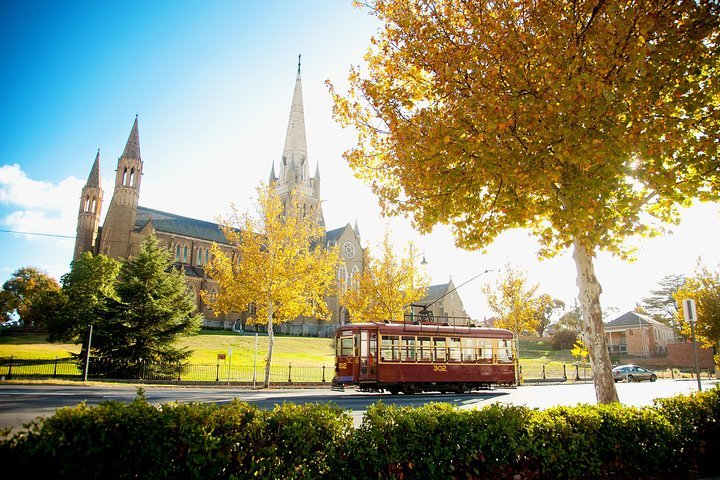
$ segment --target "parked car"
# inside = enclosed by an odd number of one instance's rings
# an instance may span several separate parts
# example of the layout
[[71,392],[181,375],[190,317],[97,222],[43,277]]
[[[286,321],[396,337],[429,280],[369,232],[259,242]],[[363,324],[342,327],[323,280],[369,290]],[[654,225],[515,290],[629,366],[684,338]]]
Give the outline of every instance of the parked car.
[[628,382],[632,382],[646,380],[653,382],[657,380],[657,377],[655,373],[651,371],[636,365],[620,365],[612,369],[612,373],[615,383],[625,379]]

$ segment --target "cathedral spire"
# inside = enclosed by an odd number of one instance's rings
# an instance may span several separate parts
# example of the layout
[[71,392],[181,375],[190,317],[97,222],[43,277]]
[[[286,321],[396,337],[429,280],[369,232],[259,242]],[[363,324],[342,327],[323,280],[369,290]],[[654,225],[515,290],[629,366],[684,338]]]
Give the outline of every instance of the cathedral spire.
[[100,188],[100,150],[98,149],[93,165],[86,184],[87,187],[91,187]]
[[138,126],[138,115],[136,115],[133,126],[126,144],[125,148],[123,152],[122,157],[132,159],[141,160],[140,151],[139,139]]
[[295,172],[298,180],[307,180],[309,177],[309,170],[307,160],[307,148],[304,115],[304,109],[302,93],[302,86],[300,68],[300,55],[298,58],[298,69],[287,130],[283,153],[283,163],[281,166],[281,177],[286,176],[290,173],[288,168],[283,167],[292,166],[300,170]]

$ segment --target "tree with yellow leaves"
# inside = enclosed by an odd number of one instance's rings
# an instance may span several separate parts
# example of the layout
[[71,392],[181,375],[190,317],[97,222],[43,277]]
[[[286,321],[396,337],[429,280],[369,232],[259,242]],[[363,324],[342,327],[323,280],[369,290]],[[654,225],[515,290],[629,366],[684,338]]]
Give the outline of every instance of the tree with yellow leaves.
[[335,270],[339,260],[337,249],[324,244],[324,230],[303,207],[297,195],[291,194],[285,205],[269,186],[261,186],[257,188],[258,196],[256,215],[238,213],[234,205],[232,214],[219,222],[224,235],[233,248],[232,255],[225,254],[218,245],[213,245],[211,252],[213,256],[205,270],[221,286],[217,295],[212,299],[208,292],[203,292],[203,299],[217,312],[245,311],[252,303],[256,313],[253,320],[260,324],[266,324],[269,340],[265,366],[265,387],[269,387],[269,382],[274,342],[274,326],[301,316],[314,316],[326,319],[329,315],[325,299],[333,284]]
[[386,230],[379,248],[381,257],[375,259],[370,253],[370,248],[365,249],[364,269],[361,275],[353,280],[346,291],[340,293],[340,301],[349,311],[351,322],[380,321],[403,321],[405,313],[410,311],[410,305],[423,298],[430,279],[418,267],[416,258],[418,255],[411,241],[407,247],[405,256],[399,258],[394,252],[389,230]]
[[628,258],[628,237],[660,233],[662,222],[679,222],[679,206],[689,205],[693,199],[714,200],[720,195],[720,162],[717,154],[720,135],[720,63],[718,59],[718,3],[710,0],[653,2],[588,0],[541,2],[526,0],[369,0],[366,6],[383,24],[365,56],[368,69],[351,68],[348,93],[339,95],[332,86],[335,119],[358,130],[358,145],[345,155],[357,175],[369,182],[388,212],[410,215],[422,233],[439,223],[452,225],[458,247],[482,250],[506,229],[529,228],[544,246],[540,254],[548,257],[572,247],[598,402],[605,403],[618,401],[602,323],[601,286],[594,272],[594,257],[600,249]]
[[715,356],[716,370],[720,365],[720,327],[720,264],[717,270],[713,271],[699,261],[693,275],[686,278],[684,284],[680,286],[674,295],[675,300],[679,306],[676,317],[682,333],[688,339],[691,335],[690,327],[684,319],[684,314],[682,301],[686,299],[694,299],[696,303],[697,317],[695,332],[697,340],[706,347],[715,348],[717,352]]

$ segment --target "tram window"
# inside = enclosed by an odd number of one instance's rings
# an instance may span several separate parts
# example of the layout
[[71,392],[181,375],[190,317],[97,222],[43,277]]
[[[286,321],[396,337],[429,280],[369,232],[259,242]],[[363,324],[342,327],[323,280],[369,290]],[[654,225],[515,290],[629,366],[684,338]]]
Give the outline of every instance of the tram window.
[[472,362],[477,360],[477,356],[476,343],[474,338],[461,338],[462,352],[462,360],[466,362]]
[[418,337],[417,342],[419,350],[419,361],[432,361],[432,352],[431,341],[430,337]]
[[448,361],[453,362],[461,362],[461,338],[448,338]]
[[416,342],[415,337],[411,336],[403,336],[402,339],[401,348],[400,352],[402,361],[415,361],[416,355],[415,350],[416,346]]
[[340,339],[340,345],[339,352],[340,356],[352,356],[354,351],[353,338],[351,337],[344,337]]
[[434,353],[435,353],[434,357],[435,361],[444,362],[447,360],[446,343],[446,338],[434,338]]
[[503,363],[510,363],[513,361],[511,344],[511,340],[498,340],[498,349],[497,354],[498,362]]
[[488,339],[477,339],[478,349],[478,355],[480,360],[485,362],[492,361],[493,355],[492,341]]
[[389,361],[391,360],[396,361],[400,359],[400,336],[383,336],[381,339],[381,359],[385,361]]

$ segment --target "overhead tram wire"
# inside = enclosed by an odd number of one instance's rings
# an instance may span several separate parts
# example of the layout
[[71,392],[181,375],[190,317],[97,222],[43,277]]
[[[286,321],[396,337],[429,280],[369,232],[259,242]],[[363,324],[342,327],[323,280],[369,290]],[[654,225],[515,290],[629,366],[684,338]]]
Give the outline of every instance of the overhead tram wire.
[[8,233],[26,235],[42,236],[47,237],[63,238],[74,239],[75,235],[69,236],[71,235],[52,234],[48,233],[30,232],[26,232],[10,230],[0,229],[0,233]]

